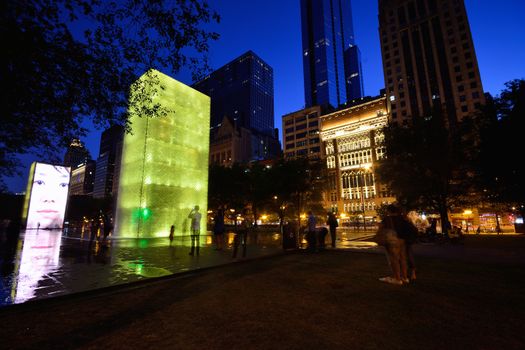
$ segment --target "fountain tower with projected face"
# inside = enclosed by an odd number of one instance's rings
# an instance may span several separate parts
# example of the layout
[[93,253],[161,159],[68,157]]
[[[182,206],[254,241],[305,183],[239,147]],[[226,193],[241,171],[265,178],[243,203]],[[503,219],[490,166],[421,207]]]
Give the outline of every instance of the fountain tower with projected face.
[[[124,136],[116,212],[115,238],[148,238],[169,236],[170,226],[175,224],[176,236],[189,234],[190,225],[189,212],[197,205],[201,208],[201,212],[206,213],[207,203],[210,111],[210,98],[162,73],[155,70],[150,70],[138,79],[131,89],[131,101],[143,101],[138,103],[131,103],[130,112],[131,132]],[[158,106],[161,112],[154,116],[143,116],[144,107]],[[201,220],[201,232],[206,232],[206,220]]]

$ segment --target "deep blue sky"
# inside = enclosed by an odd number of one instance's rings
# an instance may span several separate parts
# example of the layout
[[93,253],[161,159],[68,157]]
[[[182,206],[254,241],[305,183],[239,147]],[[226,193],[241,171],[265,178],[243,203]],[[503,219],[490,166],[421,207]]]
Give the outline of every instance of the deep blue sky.
[[[275,127],[281,129],[281,115],[303,108],[304,104],[301,35],[299,0],[209,0],[211,6],[221,14],[221,24],[213,27],[222,37],[211,45],[210,54],[211,68],[216,69],[247,51],[252,50],[274,68],[275,109]],[[525,78],[525,27],[522,22],[525,11],[525,0],[465,0],[481,74],[484,90],[497,95],[506,81],[517,78]],[[378,30],[377,7],[377,0],[352,0],[355,38],[361,50],[362,58],[365,95],[377,95],[384,86]],[[84,141],[95,160],[98,155],[100,131],[94,130]],[[27,180],[23,177],[8,180],[9,190],[16,192],[23,191]],[[192,83],[186,75],[182,74],[175,77],[188,84]],[[28,165],[35,159],[31,156],[24,157]]]

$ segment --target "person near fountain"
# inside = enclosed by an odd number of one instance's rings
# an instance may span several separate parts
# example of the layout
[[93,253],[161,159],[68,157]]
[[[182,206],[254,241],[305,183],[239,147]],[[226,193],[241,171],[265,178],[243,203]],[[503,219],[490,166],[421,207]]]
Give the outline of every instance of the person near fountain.
[[224,216],[224,209],[220,206],[214,218],[214,224],[213,231],[215,238],[216,247],[215,250],[222,250],[223,248],[223,242],[225,229]]
[[202,215],[199,211],[199,207],[197,204],[190,212],[187,218],[191,219],[191,225],[190,229],[191,233],[191,249],[189,255],[195,255],[199,256],[199,249],[200,241],[199,243],[200,233],[200,224]]

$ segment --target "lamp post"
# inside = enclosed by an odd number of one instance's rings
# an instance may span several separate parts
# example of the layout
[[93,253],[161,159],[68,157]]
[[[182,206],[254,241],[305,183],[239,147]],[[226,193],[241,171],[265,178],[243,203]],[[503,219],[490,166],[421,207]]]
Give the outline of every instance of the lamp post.
[[466,219],[466,232],[468,235],[469,227],[469,223],[470,215],[473,213],[472,210],[465,210],[463,214],[465,215]]

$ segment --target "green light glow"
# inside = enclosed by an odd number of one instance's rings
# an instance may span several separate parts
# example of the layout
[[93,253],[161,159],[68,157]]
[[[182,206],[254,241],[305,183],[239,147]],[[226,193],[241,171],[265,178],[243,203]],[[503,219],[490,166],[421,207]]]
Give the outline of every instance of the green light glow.
[[[189,234],[190,221],[187,216],[195,205],[199,205],[202,213],[206,213],[207,203],[209,140],[210,112],[210,98],[203,94],[153,69],[139,78],[131,92],[131,98],[140,93],[150,94],[148,103],[159,104],[168,111],[165,115],[153,117],[139,116],[140,106],[129,110],[132,132],[124,136],[116,216],[116,237],[131,238],[168,237],[171,225],[175,225],[176,235]],[[201,220],[201,232],[206,232],[206,220]],[[157,87],[152,87],[151,81],[156,81]]]

